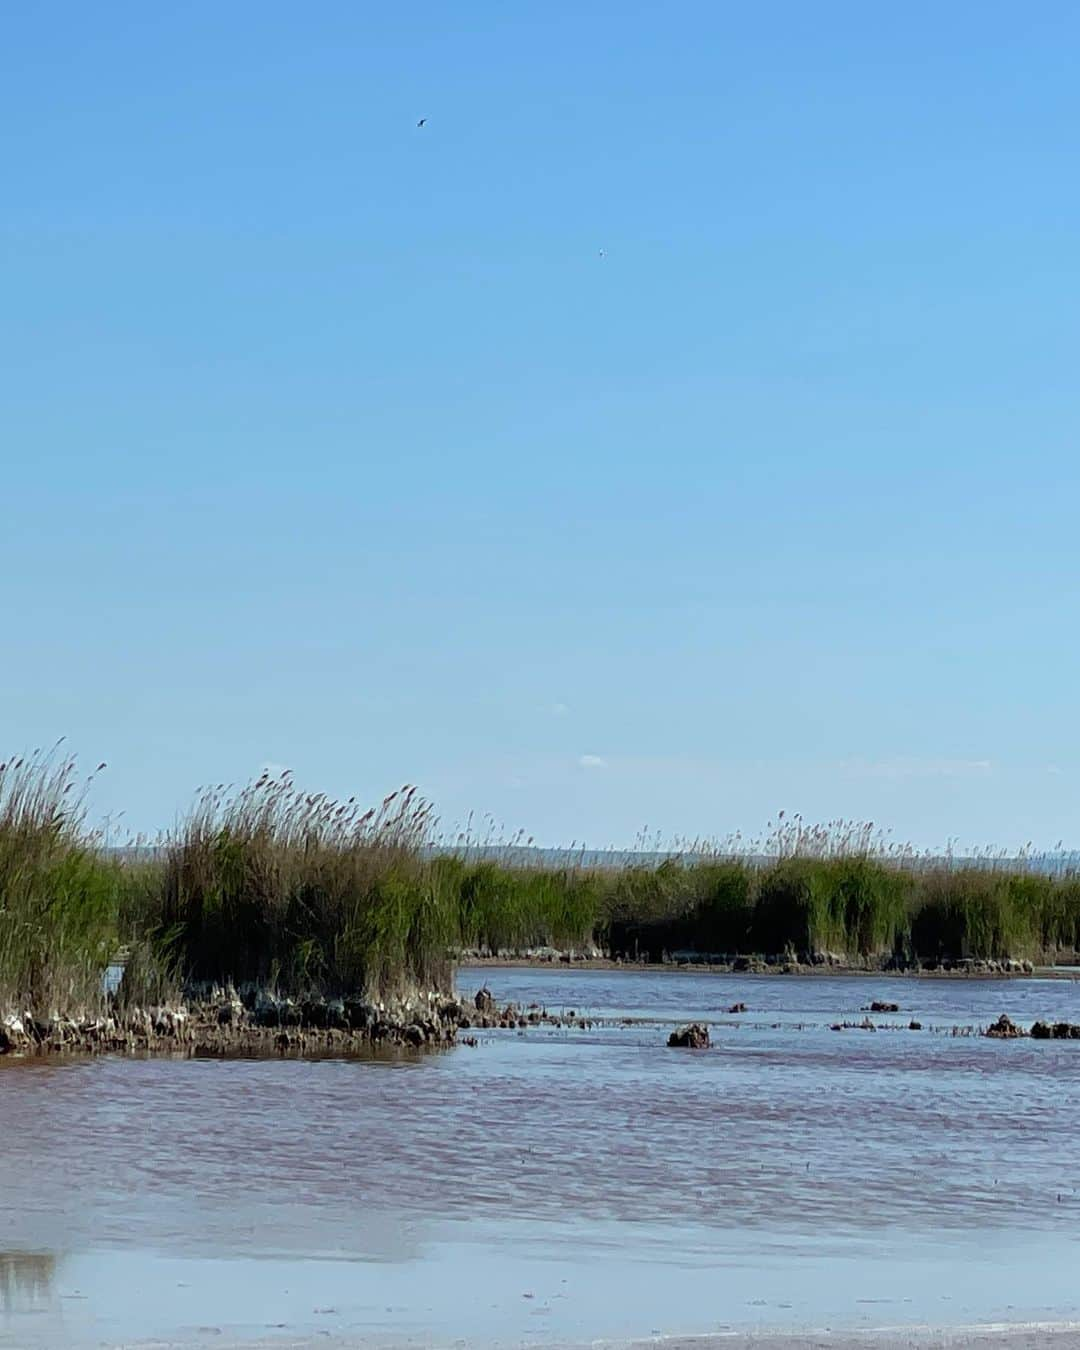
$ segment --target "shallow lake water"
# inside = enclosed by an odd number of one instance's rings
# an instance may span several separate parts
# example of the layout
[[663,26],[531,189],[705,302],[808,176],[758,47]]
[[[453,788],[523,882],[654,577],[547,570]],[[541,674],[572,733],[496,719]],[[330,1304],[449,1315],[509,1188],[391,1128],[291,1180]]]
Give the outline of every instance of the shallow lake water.
[[[1078,1318],[1080,1238],[1080,1042],[995,1042],[967,1033],[1006,1012],[1016,1020],[1080,1019],[1080,985],[1072,980],[877,979],[555,969],[462,969],[462,994],[486,984],[499,999],[574,1011],[592,1026],[480,1032],[478,1045],[423,1057],[353,1061],[107,1059],[56,1064],[0,1063],[0,1347],[326,1342],[330,1343],[552,1347],[653,1336],[1070,1322]],[[714,1048],[694,1053],[665,1047],[671,1026],[693,1018],[710,1023]],[[879,1030],[829,1030],[835,1022],[859,1022],[872,999],[898,1001],[901,1013],[871,1017]]]

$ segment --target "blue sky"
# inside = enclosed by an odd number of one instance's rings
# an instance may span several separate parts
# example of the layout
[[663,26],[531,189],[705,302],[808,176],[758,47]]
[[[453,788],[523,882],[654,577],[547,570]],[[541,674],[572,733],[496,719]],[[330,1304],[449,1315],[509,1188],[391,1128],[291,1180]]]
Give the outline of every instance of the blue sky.
[[778,810],[877,820],[916,843],[1080,843],[1079,634],[1075,623],[1080,89],[1074,76],[1080,14],[1071,4],[510,4],[260,3],[58,5],[9,11],[0,63],[3,523],[0,533],[0,743],[15,750],[66,737],[88,767],[107,759],[92,805],[139,831],[170,825],[201,783],[243,781],[268,764],[289,766],[305,786],[371,797],[416,781],[453,826],[471,809],[547,842],[629,843],[645,825],[670,837],[756,829]]

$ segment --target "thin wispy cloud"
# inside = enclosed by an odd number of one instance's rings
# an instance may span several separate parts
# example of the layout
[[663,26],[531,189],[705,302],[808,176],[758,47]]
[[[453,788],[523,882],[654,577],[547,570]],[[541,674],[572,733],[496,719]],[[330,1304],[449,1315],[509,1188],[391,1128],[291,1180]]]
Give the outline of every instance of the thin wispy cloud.
[[563,717],[567,715],[569,711],[568,704],[561,702],[557,702],[552,705],[551,710],[552,715],[556,717]]
[[585,770],[593,770],[604,769],[608,767],[607,761],[601,757],[593,754],[584,754],[579,757],[578,762],[579,767]]

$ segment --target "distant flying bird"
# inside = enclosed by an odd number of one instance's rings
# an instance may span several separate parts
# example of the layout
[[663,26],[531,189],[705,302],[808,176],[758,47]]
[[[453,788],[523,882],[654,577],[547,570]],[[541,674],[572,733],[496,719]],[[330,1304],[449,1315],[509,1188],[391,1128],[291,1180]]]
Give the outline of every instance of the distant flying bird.
[[606,253],[604,249],[599,249],[599,257],[602,258],[606,257]]
[[422,128],[425,124],[427,120],[426,117],[422,117],[416,124],[418,128]]

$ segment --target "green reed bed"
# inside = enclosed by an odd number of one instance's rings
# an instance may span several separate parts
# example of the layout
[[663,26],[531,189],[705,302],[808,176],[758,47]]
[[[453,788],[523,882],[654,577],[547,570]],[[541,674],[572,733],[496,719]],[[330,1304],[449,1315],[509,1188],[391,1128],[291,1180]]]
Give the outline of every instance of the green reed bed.
[[1072,960],[1080,942],[1080,877],[1041,874],[1019,861],[984,856],[971,861],[920,857],[908,848],[891,845],[870,826],[840,822],[810,828],[797,819],[781,824],[762,841],[737,842],[745,851],[740,857],[729,844],[637,865],[557,868],[446,860],[459,879],[460,944],[469,949],[522,950],[547,945],[578,948],[595,943],[618,955],[658,960],[670,952],[804,958],[826,953],[852,963],[909,965],[991,959]]
[[492,950],[579,946],[590,938],[599,920],[602,878],[576,866],[554,869],[487,862],[471,862],[455,857],[437,858],[431,866],[443,880],[454,907],[455,941],[462,948]]
[[458,890],[442,871],[425,863],[423,849],[431,831],[431,809],[411,786],[389,795],[376,809],[365,810],[353,799],[343,803],[299,791],[287,773],[276,780],[265,776],[237,794],[218,788],[205,792],[187,822],[167,841],[161,896],[154,927],[167,937],[188,981],[261,985],[300,991],[389,993],[414,987],[450,987],[448,951],[456,935]]
[[188,818],[153,849],[111,855],[86,826],[85,789],[71,760],[35,755],[0,764],[0,1011],[19,1007],[63,1014],[104,1004],[103,974],[120,953],[127,960],[118,998],[130,1004],[160,1003],[195,985],[263,986],[285,993],[388,995],[451,987],[453,952],[600,947],[617,955],[661,959],[671,952],[803,959],[828,952],[850,963],[915,965],[972,959],[1074,960],[1080,941],[1080,877],[1041,874],[1019,861],[930,859],[887,844],[866,825],[782,823],[764,841],[733,841],[647,862],[589,865],[572,853],[553,866],[533,849],[439,845],[432,809],[411,786],[392,794],[373,810],[300,791],[289,776],[265,777],[238,791],[218,787],[201,794]]
[[119,958],[125,968],[116,997],[122,1004],[146,1006],[177,998],[186,986],[257,984],[290,993],[364,993],[374,996],[451,987],[450,951],[459,937],[460,890],[425,860],[432,825],[430,809],[411,787],[390,795],[374,810],[301,793],[288,777],[261,780],[235,793],[220,787],[202,794],[186,821],[154,848],[111,853],[85,825],[84,785],[77,781],[73,761],[37,756],[0,765],[0,1010],[30,1010],[43,1016],[92,1014],[106,1005],[106,972]]
[[852,963],[908,965],[991,959],[1072,960],[1080,942],[1080,880],[974,865],[939,863],[912,864],[870,857],[792,857],[754,863],[705,861],[666,865],[649,880],[635,877],[629,887],[617,885],[608,913],[606,936],[611,947],[625,955],[681,950],[734,955],[787,956],[798,960],[814,954],[832,954]]
[[749,933],[755,950],[766,952],[835,952],[863,958],[893,951],[907,928],[913,878],[910,873],[861,857],[811,858],[792,857],[756,871],[753,890],[754,904]]
[[72,760],[36,754],[0,762],[0,1003],[61,1010],[99,998],[101,973],[118,943],[118,904],[125,880],[120,868],[103,860],[85,828],[84,791]]

